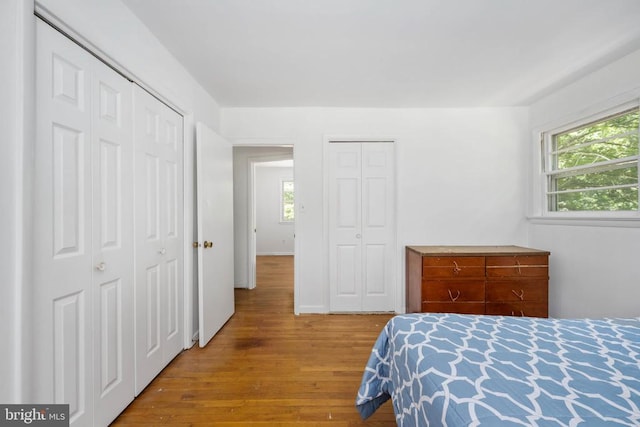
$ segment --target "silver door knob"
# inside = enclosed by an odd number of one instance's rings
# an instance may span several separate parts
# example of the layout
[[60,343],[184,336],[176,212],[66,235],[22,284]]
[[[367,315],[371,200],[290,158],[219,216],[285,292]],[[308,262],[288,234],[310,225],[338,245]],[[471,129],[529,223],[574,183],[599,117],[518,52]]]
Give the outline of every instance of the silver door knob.
[[96,270],[101,271],[105,271],[106,267],[106,263],[105,262],[101,262],[95,266]]
[[356,234],[355,238],[356,237],[358,239],[362,238],[361,237],[361,234]]
[[166,249],[164,248],[161,249],[157,252],[161,255],[165,255],[166,253]]

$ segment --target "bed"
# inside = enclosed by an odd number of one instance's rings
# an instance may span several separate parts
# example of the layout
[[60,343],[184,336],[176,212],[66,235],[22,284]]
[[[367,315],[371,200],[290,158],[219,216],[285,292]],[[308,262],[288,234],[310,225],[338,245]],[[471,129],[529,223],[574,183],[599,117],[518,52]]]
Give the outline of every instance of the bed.
[[364,420],[391,398],[398,426],[605,426],[640,426],[640,319],[582,319],[578,320],[442,314],[410,314],[393,317],[381,332],[373,348],[364,372],[355,405]]

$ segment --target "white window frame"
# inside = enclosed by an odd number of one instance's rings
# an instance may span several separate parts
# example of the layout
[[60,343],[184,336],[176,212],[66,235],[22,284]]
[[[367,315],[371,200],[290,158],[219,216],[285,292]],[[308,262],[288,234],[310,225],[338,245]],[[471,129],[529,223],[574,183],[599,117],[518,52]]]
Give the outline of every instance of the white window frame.
[[295,183],[293,178],[281,178],[280,181],[280,223],[295,223],[295,208],[294,211],[294,219],[289,219],[285,218],[284,213],[284,192],[285,194],[284,187],[285,183],[290,182],[294,185],[294,206],[295,204]]
[[534,220],[549,220],[577,222],[586,223],[584,222],[619,221],[635,227],[640,225],[640,209],[633,211],[550,211],[548,201],[548,184],[550,175],[545,169],[545,165],[551,161],[550,149],[553,136],[578,127],[603,120],[610,116],[635,108],[640,105],[640,100],[634,97],[632,100],[604,108],[590,114],[585,114],[580,117],[549,128],[535,131],[533,136],[536,140],[534,158],[536,162],[535,170],[538,177],[534,190],[534,203],[533,210],[537,213],[529,217]]

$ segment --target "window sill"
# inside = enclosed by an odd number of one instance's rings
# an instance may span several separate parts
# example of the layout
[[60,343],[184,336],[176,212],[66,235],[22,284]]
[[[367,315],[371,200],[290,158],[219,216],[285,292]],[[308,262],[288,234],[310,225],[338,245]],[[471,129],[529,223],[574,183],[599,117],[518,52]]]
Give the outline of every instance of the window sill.
[[624,218],[604,217],[571,217],[549,216],[530,216],[526,218],[533,224],[546,225],[581,226],[602,227],[633,228],[640,228],[640,217],[628,217]]

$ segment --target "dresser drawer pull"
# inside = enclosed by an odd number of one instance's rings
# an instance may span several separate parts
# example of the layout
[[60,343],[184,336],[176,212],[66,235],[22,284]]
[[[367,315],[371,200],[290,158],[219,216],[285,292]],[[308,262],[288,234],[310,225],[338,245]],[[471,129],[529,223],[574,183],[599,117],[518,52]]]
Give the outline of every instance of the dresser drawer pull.
[[524,291],[522,288],[519,293],[516,290],[512,289],[512,293],[522,301],[524,301]]
[[460,295],[460,291],[459,290],[455,291],[458,293],[454,297],[450,289],[449,288],[448,292],[451,300],[454,302],[458,299]]
[[458,265],[456,261],[453,261],[454,266],[453,271],[453,272],[456,276],[461,270],[461,269]]
[[521,267],[519,260],[516,260],[516,264],[518,269],[518,274],[520,275],[522,274]]
[[[524,310],[520,310],[520,314],[518,314],[522,317],[525,317],[525,315],[523,311]],[[512,310],[511,316],[516,316],[516,313],[513,311]]]

